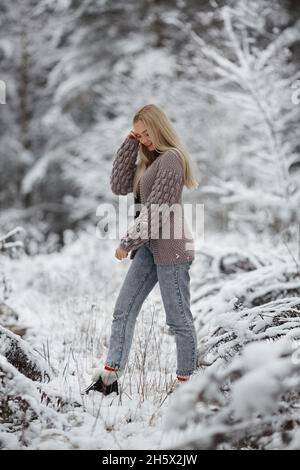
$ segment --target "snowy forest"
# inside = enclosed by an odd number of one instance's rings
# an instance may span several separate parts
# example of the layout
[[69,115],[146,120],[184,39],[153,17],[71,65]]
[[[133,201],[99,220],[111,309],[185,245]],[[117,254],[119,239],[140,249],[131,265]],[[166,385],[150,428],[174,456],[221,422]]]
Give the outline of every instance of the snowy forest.
[[[99,450],[163,449],[174,450],[300,450],[300,0],[15,0],[0,0],[0,450],[90,449]],[[109,343],[112,313],[117,296],[132,259],[116,260],[115,251],[119,240],[95,236],[99,222],[98,205],[109,204],[117,207],[118,197],[111,191],[110,178],[114,154],[132,127],[132,118],[138,108],[152,102],[164,108],[189,151],[198,172],[200,187],[191,191],[184,187],[184,202],[204,204],[204,229],[191,270],[191,306],[198,339],[198,367],[190,381],[170,393],[176,367],[176,347],[173,334],[168,327],[158,285],[152,290],[139,315],[126,371],[120,382],[120,394],[80,393],[90,383],[89,371],[105,358]],[[121,198],[134,202],[132,194]]]

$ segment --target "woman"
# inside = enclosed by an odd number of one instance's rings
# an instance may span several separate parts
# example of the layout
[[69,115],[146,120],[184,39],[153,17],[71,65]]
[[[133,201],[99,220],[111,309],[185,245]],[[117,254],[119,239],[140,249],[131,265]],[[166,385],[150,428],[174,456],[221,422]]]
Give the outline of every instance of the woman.
[[157,105],[149,104],[138,110],[133,118],[133,128],[118,149],[113,164],[110,182],[113,193],[117,195],[126,195],[133,191],[136,205],[141,203],[141,210],[136,214],[134,222],[116,249],[115,257],[120,260],[126,258],[131,251],[132,262],[127,273],[115,305],[112,324],[109,350],[104,366],[93,370],[94,387],[89,389],[99,390],[106,394],[117,390],[117,379],[123,374],[131,346],[136,320],[144,301],[157,282],[159,283],[168,326],[172,329],[175,335],[177,351],[177,377],[178,383],[189,379],[196,367],[197,349],[197,340],[190,305],[190,281],[189,270],[194,259],[193,239],[185,222],[181,196],[184,185],[191,189],[198,186],[198,182],[194,179],[191,162],[188,154],[164,111]]

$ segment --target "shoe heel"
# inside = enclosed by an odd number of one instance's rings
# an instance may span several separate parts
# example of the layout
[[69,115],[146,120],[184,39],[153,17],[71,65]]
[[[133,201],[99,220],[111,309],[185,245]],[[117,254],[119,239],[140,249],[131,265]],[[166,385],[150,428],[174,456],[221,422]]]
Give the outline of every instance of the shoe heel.
[[96,382],[92,382],[88,387],[81,392],[82,395],[88,394],[91,391],[97,391],[101,393],[106,396],[114,392],[118,395],[119,395],[118,382],[116,381],[109,385],[105,385],[103,382],[101,377],[99,377],[99,378]]

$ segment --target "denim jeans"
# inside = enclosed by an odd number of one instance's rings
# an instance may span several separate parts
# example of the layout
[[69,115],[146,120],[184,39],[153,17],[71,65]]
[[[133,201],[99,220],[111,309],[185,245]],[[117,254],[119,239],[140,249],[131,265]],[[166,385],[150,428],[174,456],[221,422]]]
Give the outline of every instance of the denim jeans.
[[166,316],[166,322],[175,335],[177,354],[177,367],[176,374],[180,376],[187,376],[192,374],[196,367],[197,357],[197,338],[190,306],[190,279],[189,270],[193,261],[188,261],[180,263],[167,265],[155,265],[149,240],[137,250],[129,268],[115,304],[111,329],[110,344],[106,364],[119,370],[124,370],[130,351],[137,317],[146,298],[158,281]]

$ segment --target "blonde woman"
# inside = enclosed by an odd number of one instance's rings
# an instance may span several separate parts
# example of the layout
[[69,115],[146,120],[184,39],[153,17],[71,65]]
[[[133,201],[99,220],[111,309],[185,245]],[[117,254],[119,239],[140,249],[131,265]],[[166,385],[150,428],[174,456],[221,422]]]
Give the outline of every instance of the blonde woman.
[[[196,368],[197,358],[197,339],[190,306],[190,278],[189,271],[195,256],[192,237],[185,220],[181,197],[183,186],[192,189],[198,186],[187,150],[182,143],[165,112],[156,104],[149,104],[138,110],[133,117],[133,128],[118,149],[113,163],[110,181],[112,192],[117,195],[126,195],[133,192],[136,205],[141,209],[135,216],[134,222],[120,242],[114,256],[120,261],[129,255],[132,260],[119,294],[114,308],[109,349],[105,363],[102,367],[94,369],[92,385],[85,391],[98,390],[105,394],[115,391],[118,393],[117,379],[123,374],[132,342],[137,317],[147,296],[158,281],[166,316],[166,322],[175,335],[177,354],[177,383],[187,381]],[[167,226],[168,230],[161,232]]]

